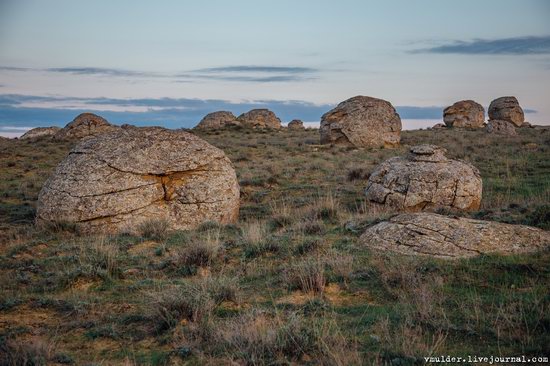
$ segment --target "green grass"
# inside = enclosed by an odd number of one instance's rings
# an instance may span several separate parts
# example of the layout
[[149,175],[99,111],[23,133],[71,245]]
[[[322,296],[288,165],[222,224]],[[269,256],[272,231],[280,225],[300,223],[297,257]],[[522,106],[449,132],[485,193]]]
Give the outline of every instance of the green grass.
[[126,364],[145,365],[186,364],[276,364],[413,364],[429,354],[542,355],[550,354],[550,252],[513,256],[486,256],[452,262],[369,252],[356,242],[364,227],[385,218],[385,214],[371,211],[363,196],[367,177],[375,166],[389,157],[405,153],[409,146],[431,142],[447,148],[449,156],[470,161],[479,168],[485,184],[481,209],[465,216],[549,228],[550,186],[550,130],[521,129],[516,137],[493,136],[480,131],[404,131],[399,149],[358,149],[318,146],[318,131],[234,131],[202,132],[198,135],[224,150],[234,163],[242,187],[241,210],[238,224],[222,226],[210,222],[193,231],[168,232],[159,221],[146,224],[140,236],[85,237],[66,222],[39,229],[33,226],[36,202],[42,183],[71,148],[70,143],[47,141],[0,141],[0,353],[17,360],[18,355],[77,364]]

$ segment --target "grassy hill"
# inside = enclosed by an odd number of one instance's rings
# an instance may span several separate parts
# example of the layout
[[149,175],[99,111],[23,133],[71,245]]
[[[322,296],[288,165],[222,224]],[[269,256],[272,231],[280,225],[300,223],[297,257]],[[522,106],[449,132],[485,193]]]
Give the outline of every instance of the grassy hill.
[[505,257],[489,256],[453,261],[409,257],[370,251],[357,243],[364,228],[391,215],[367,204],[363,193],[367,178],[377,164],[392,156],[404,154],[411,145],[430,143],[445,147],[449,156],[469,161],[479,168],[483,179],[482,208],[469,217],[550,228],[550,129],[520,129],[517,137],[490,136],[483,131],[442,130],[403,132],[401,148],[368,150],[318,145],[318,131],[257,131],[235,130],[196,133],[224,151],[235,164],[241,187],[241,213],[237,225],[219,226],[208,222],[195,231],[168,232],[161,221],[143,224],[140,236],[81,236],[73,225],[61,223],[44,228],[33,227],[36,200],[43,182],[71,148],[71,143],[46,140],[0,140],[0,365],[34,360],[36,364],[158,365],[199,364],[315,364],[338,365],[369,364],[419,365],[429,355],[541,356],[550,354],[550,252]]

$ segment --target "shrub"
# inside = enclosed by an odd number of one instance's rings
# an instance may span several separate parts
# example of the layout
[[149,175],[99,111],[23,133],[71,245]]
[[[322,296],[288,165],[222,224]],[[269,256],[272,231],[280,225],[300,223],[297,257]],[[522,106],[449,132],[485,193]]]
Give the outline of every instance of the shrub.
[[546,230],[550,230],[550,205],[543,205],[537,207],[532,213],[527,216],[526,224],[538,227]]
[[40,227],[46,231],[54,233],[64,233],[79,234],[79,230],[78,225],[74,222],[63,220],[54,220],[56,221],[51,221],[40,223]]
[[304,292],[323,293],[327,282],[325,274],[325,262],[320,258],[309,258],[290,265],[284,272],[284,278],[289,287],[293,289],[299,289]]
[[168,237],[169,229],[169,224],[167,220],[161,219],[152,219],[143,222],[139,225],[138,230],[139,235],[143,238],[146,239],[160,241],[164,240]]
[[352,182],[356,180],[365,180],[369,178],[370,174],[369,172],[362,168],[356,168],[349,170],[347,174],[347,180],[348,182]]
[[216,348],[233,359],[239,360],[248,365],[267,364],[285,364],[289,361],[303,362],[307,359],[314,358],[316,364],[327,365],[358,365],[362,363],[356,344],[347,340],[340,330],[334,318],[306,318],[298,313],[280,314],[272,315],[255,311],[251,311],[227,322],[216,329],[214,337],[214,342],[219,345]]
[[2,338],[0,340],[0,365],[21,366],[30,366],[47,365],[52,355],[52,351],[51,346],[38,339],[33,339],[24,341]]
[[239,297],[239,288],[236,280],[223,277],[217,278],[208,278],[167,287],[159,291],[150,294],[149,313],[151,318],[158,323],[160,330],[164,330],[174,327],[177,323],[183,319],[193,322],[199,322],[209,317],[217,306],[225,301],[237,302]]
[[119,264],[119,260],[118,256],[120,252],[118,245],[110,241],[110,238],[103,236],[96,238],[90,243],[82,243],[79,257],[80,267],[84,273],[93,277],[97,276],[105,278],[119,277],[121,270]]
[[194,266],[200,267],[209,266],[212,262],[219,254],[222,249],[222,246],[219,239],[219,232],[208,232],[203,240],[196,240],[180,248],[177,253],[175,261],[177,265]]

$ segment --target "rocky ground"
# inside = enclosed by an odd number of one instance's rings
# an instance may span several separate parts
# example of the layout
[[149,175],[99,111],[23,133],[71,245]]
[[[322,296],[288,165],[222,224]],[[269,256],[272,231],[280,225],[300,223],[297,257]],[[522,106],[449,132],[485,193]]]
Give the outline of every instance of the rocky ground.
[[448,158],[464,160],[478,168],[484,185],[480,209],[458,214],[471,218],[550,229],[550,129],[520,128],[515,136],[489,134],[482,130],[441,129],[426,131],[402,131],[401,146],[395,149],[357,149],[352,147],[319,145],[318,130],[239,131],[193,132],[226,152],[236,168],[241,190],[240,218],[236,225],[205,224],[193,231],[167,232],[165,224],[154,220],[142,226],[139,235],[101,236],[79,234],[74,226],[63,222],[37,229],[33,224],[38,193],[48,176],[74,144],[56,139],[0,140],[0,364],[32,359],[51,364],[252,364],[416,364],[429,355],[548,355],[550,351],[550,251],[506,256],[484,255],[454,261],[376,251],[361,244],[360,237],[367,230],[393,214],[366,201],[364,191],[368,177],[386,158],[405,155],[412,145],[432,144],[444,147]]

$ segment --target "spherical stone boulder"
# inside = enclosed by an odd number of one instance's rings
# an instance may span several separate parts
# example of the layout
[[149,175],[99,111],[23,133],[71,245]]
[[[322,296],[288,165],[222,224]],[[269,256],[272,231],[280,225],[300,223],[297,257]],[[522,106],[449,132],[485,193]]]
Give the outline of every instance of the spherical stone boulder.
[[446,127],[446,125],[442,123],[439,123],[435,124],[433,127],[432,125],[432,129],[442,129]]
[[523,124],[524,120],[524,112],[516,98],[512,96],[506,96],[495,99],[491,102],[489,107],[488,114],[490,120],[502,120],[510,122],[514,124],[519,127]]
[[302,121],[297,119],[294,119],[288,123],[288,128],[290,129],[297,130],[301,130],[305,129],[304,125]]
[[55,135],[59,132],[61,128],[56,126],[52,126],[50,127],[40,127],[34,128],[28,131],[21,136],[20,139],[33,139],[45,137],[51,137]]
[[482,194],[482,181],[478,169],[466,162],[447,158],[445,154],[446,150],[434,145],[419,145],[411,148],[409,154],[404,157],[393,157],[380,164],[369,177],[365,192],[367,199],[376,205],[384,206],[390,210],[417,211],[445,208],[457,210],[479,210]]
[[224,152],[192,134],[178,130],[169,130],[158,127],[146,128],[128,127],[113,132],[82,140],[57,167],[55,171],[45,183],[39,195],[37,211],[37,223],[61,221],[73,222],[84,232],[137,232],[141,223],[153,220],[166,220],[170,229],[192,229],[207,221],[218,222],[224,224],[233,222],[237,219],[239,210],[239,186],[234,168]]
[[510,122],[501,120],[489,120],[486,126],[486,132],[495,134],[513,136],[517,136],[516,126]]
[[401,128],[401,121],[399,116],[395,109],[390,102],[380,99],[364,96],[356,96],[341,103],[336,107],[322,116],[320,127],[320,140],[321,144],[336,144],[351,145],[357,147],[393,147],[399,145]]
[[199,123],[195,128],[198,129],[208,130],[213,129],[218,129],[230,126],[236,126],[240,124],[235,117],[232,112],[226,111],[219,111],[207,114]]
[[444,109],[443,116],[444,122],[448,127],[469,128],[480,128],[484,126],[485,112],[482,105],[472,100],[464,100],[455,103],[451,106]]
[[243,127],[249,128],[268,129],[281,129],[281,121],[275,114],[275,113],[267,109],[253,109],[248,112],[241,114],[237,119]]
[[520,225],[515,225],[457,217],[451,217],[430,213],[407,213],[398,215],[368,228],[360,238],[359,244],[374,250],[394,252],[407,255],[426,256],[447,259],[455,259],[495,253],[504,254],[516,254],[542,250],[550,246],[550,232],[536,228]]
[[72,122],[68,123],[65,127],[58,131],[55,137],[59,139],[81,139],[85,137],[98,135],[116,130],[120,127],[112,125],[105,119],[93,113],[82,113],[75,118]]

